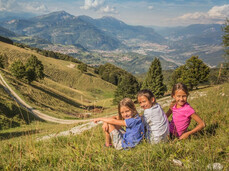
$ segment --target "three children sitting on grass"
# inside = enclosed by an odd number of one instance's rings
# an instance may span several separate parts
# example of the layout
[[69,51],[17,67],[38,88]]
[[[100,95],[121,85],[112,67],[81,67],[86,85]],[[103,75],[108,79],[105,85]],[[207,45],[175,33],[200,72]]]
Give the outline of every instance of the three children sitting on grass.
[[[164,112],[160,105],[156,103],[156,99],[151,91],[146,89],[139,91],[137,95],[137,99],[139,103],[141,108],[144,109],[144,114],[140,117],[132,100],[128,98],[121,100],[118,106],[118,111],[119,115],[109,118],[100,118],[94,119],[94,122],[103,121],[103,129],[105,133],[105,146],[109,147],[113,145],[117,150],[131,148],[135,146],[140,143],[145,135],[146,140],[152,144],[156,144],[162,142],[167,142],[169,139],[169,134],[171,138],[176,137],[180,139],[188,138],[188,136],[197,132],[204,128],[205,124],[201,118],[196,114],[194,110],[187,102],[188,95],[189,95],[187,87],[183,83],[174,84],[171,95],[174,100],[172,102],[169,109],[166,114]],[[193,119],[197,122],[197,126],[193,129],[189,131],[186,130],[190,124],[191,119]],[[172,114],[172,121],[169,123],[167,118]],[[126,132],[122,127],[122,126],[126,127]]]

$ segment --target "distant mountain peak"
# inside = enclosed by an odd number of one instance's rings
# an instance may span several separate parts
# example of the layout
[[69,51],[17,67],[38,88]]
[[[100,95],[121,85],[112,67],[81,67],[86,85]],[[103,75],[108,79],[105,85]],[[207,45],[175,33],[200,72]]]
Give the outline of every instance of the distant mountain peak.
[[57,17],[61,19],[72,18],[72,19],[75,18],[76,18],[76,17],[70,14],[65,11],[57,11],[55,12],[54,12],[47,14],[36,17],[34,18],[38,19],[42,19],[49,18]]
[[106,20],[111,21],[115,22],[113,21],[125,24],[124,22],[115,18],[111,16],[104,16],[100,19],[102,20]]

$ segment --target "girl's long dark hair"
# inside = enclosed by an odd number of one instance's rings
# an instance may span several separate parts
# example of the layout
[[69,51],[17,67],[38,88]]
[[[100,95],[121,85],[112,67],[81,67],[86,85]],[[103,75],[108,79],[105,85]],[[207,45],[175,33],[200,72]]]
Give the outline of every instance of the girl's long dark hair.
[[154,103],[156,103],[156,99],[152,91],[148,89],[142,89],[144,90],[140,90],[137,95],[137,97],[144,96],[150,101],[151,101],[153,97],[155,99]]
[[172,98],[174,96],[176,91],[179,90],[183,90],[187,95],[188,97],[189,94],[188,89],[186,85],[182,83],[178,83],[174,85],[172,89],[171,96]]

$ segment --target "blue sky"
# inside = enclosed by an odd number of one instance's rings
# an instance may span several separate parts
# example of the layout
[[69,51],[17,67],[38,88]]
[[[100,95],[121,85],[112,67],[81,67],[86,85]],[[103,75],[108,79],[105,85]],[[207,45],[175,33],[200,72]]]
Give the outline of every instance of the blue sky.
[[154,0],[0,0],[0,11],[21,12],[27,12],[36,13],[37,15],[46,14],[51,12],[63,10],[71,14],[76,16],[83,15],[87,15],[93,18],[99,18],[105,16],[112,16],[123,21],[128,24],[135,25],[141,25],[150,26],[154,25],[161,26],[180,26],[192,24],[197,24],[224,23],[225,19],[229,17],[229,0],[162,0],[158,1]]

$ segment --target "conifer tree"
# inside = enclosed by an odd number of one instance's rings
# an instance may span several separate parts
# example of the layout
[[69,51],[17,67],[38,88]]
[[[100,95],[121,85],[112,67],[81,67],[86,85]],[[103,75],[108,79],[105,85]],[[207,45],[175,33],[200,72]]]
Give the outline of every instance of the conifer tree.
[[151,64],[150,68],[149,69],[146,77],[142,85],[141,89],[149,89],[153,92],[156,97],[160,97],[163,96],[165,91],[166,91],[166,87],[163,83],[163,78],[161,64],[159,59],[157,58],[155,58]]
[[225,52],[226,59],[229,60],[229,19],[226,19],[226,21],[223,27],[222,28],[223,32],[224,30],[223,40],[223,44]]
[[224,58],[225,56],[225,62],[221,64],[219,71],[218,77],[217,79],[217,83],[222,83],[226,81],[229,81],[229,19],[226,19],[226,21],[223,27],[222,28],[223,32],[224,30],[224,34],[222,38],[223,38],[223,44],[225,53]]
[[210,69],[202,60],[197,57],[199,56],[192,56],[191,58],[186,61],[186,64],[181,66],[174,71],[172,75],[173,81],[172,79],[172,84],[174,84],[178,82],[181,82],[187,85],[187,86],[191,91],[194,87],[198,88],[196,87],[201,83],[208,81],[209,73],[210,73]]
[[119,83],[115,92],[115,97],[113,101],[115,104],[119,102],[121,100],[126,97],[128,97],[132,99],[135,99],[135,97],[140,88],[139,85],[138,81],[137,80],[133,75],[129,74],[128,75],[124,75],[120,77]]

